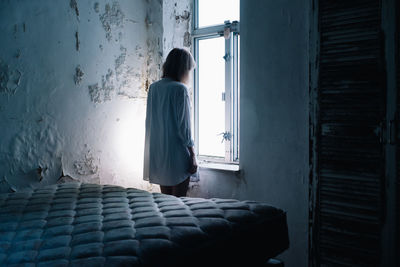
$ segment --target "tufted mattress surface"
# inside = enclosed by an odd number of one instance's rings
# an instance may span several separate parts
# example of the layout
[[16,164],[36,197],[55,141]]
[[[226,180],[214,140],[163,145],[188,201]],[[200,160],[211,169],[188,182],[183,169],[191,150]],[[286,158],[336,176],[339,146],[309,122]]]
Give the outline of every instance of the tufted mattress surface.
[[225,199],[179,198],[172,196],[116,186],[79,183],[66,183],[53,185],[27,192],[0,194],[0,266],[166,266],[233,266],[237,264],[249,266],[257,265],[285,250],[288,246],[288,236],[285,212],[263,203]]

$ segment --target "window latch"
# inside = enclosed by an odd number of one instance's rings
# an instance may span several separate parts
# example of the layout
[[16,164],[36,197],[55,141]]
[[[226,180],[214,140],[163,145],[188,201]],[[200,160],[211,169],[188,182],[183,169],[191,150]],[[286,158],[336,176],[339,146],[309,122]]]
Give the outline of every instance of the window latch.
[[231,59],[231,55],[228,53],[226,53],[223,57],[225,61],[229,61]]
[[225,132],[223,132],[217,135],[222,135],[222,139],[221,143],[223,143],[225,141],[230,141],[231,139],[231,133],[227,131]]

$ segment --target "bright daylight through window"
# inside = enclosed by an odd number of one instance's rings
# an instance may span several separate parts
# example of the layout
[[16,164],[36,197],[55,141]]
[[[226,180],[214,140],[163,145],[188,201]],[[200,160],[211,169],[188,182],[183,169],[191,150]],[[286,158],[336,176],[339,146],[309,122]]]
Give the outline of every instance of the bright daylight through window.
[[217,162],[238,163],[239,157],[239,57],[240,53],[239,44],[239,20],[240,0],[195,0],[195,9],[193,37],[194,41],[194,54],[197,65],[194,82],[194,120],[196,148],[199,159],[205,161]]

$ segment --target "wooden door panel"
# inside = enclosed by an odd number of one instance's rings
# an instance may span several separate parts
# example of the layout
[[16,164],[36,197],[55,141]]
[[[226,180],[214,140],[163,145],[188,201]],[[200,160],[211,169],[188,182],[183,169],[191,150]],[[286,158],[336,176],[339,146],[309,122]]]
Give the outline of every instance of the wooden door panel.
[[317,146],[316,151],[318,159],[317,172],[317,193],[315,210],[314,245],[317,256],[316,265],[325,266],[378,266],[381,258],[381,229],[385,206],[384,199],[385,163],[384,139],[386,108],[386,100],[381,27],[381,1],[359,0],[346,1],[328,0],[318,0],[319,19],[318,96]]

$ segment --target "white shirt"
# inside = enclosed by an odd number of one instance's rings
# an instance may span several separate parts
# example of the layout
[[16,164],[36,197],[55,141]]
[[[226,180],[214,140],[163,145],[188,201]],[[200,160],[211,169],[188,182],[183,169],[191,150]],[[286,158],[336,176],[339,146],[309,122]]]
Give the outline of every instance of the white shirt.
[[190,111],[190,105],[189,98],[186,86],[182,83],[169,78],[164,78],[151,84],[149,88],[147,101],[146,120],[145,146],[144,157],[144,169],[143,174],[144,180],[148,180],[149,182],[165,186],[173,186],[182,182],[191,175],[189,171],[191,162],[190,155],[188,148],[194,145],[191,134]]

